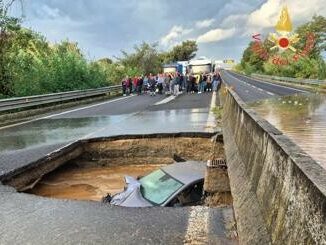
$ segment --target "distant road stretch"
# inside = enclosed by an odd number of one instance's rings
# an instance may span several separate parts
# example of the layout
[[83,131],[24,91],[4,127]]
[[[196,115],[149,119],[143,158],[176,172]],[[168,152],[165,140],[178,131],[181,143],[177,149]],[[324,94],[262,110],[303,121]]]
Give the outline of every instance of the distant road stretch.
[[252,102],[258,100],[270,98],[276,96],[282,96],[295,94],[300,93],[306,93],[307,91],[270,83],[262,80],[250,78],[230,71],[222,71],[222,79],[228,86],[233,87],[234,91],[240,96],[243,101],[248,102]]

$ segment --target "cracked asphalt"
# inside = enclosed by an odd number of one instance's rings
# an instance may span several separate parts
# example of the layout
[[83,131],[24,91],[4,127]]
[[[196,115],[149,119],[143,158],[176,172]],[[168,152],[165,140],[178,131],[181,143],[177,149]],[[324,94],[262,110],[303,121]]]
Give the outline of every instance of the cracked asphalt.
[[62,147],[79,139],[84,138],[102,137],[123,134],[140,134],[153,133],[205,131],[209,110],[209,105],[212,94],[206,94],[202,95],[183,95],[172,101],[155,107],[155,103],[164,99],[163,95],[153,97],[145,95],[141,96],[124,97],[96,104],[81,107],[71,108],[67,110],[48,114],[35,120],[29,121],[15,126],[0,128],[0,182],[1,176],[26,165]]
[[[0,244],[237,244],[237,241],[231,238],[229,229],[230,225],[234,224],[232,207],[218,208],[197,207],[179,208],[130,208],[114,207],[97,202],[85,201],[57,200],[17,192],[12,188],[0,184]],[[206,125],[208,117],[211,94],[201,95],[183,95],[168,103],[157,106],[153,105],[164,98],[164,96],[149,97],[145,96],[122,98],[113,102],[103,103],[87,108],[79,107],[57,113],[50,113],[45,117],[19,125],[0,129],[0,176],[20,167],[25,166],[54,150],[78,139],[132,133],[140,133],[206,131]],[[204,232],[199,235],[197,229],[190,229],[196,226],[197,218],[206,224]],[[203,212],[205,219],[201,218]]]

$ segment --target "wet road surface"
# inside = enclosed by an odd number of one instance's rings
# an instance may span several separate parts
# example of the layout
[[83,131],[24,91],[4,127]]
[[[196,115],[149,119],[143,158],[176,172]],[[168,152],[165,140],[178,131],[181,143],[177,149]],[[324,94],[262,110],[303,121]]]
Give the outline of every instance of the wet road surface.
[[[45,198],[23,193],[18,193],[13,189],[0,184],[0,244],[169,244],[191,244],[194,240],[197,244],[210,242],[212,244],[237,244],[236,240],[232,238],[230,227],[234,226],[233,211],[231,207],[219,208],[196,207],[186,208],[130,208],[114,207],[97,202],[64,200]],[[45,118],[13,127],[0,129],[1,154],[0,159],[0,174],[22,166],[56,149],[77,139],[102,135],[124,134],[133,132],[144,133],[142,132],[205,131],[209,112],[209,103],[211,94],[202,95],[198,102],[189,107],[189,100],[181,96],[167,105],[161,105],[163,110],[148,108],[163,98],[149,96],[146,103],[139,102],[139,97],[124,98],[116,103],[102,103],[99,107],[95,105],[86,109],[79,108],[75,111],[63,112],[58,115],[49,115]],[[177,108],[172,104],[179,99],[186,103],[178,102]]]
[[199,95],[183,95],[178,97],[169,103],[155,106],[156,103],[166,98],[165,96],[141,96],[125,97],[110,101],[83,107],[79,107],[57,113],[51,114],[36,120],[19,125],[0,129],[0,176],[32,162],[78,139],[85,138],[117,135],[120,134],[130,134],[134,133],[138,134],[162,132],[205,131],[207,128],[207,124],[209,111],[209,105],[212,95],[212,93]]
[[244,102],[253,102],[259,100],[266,99],[278,96],[292,95],[294,94],[307,93],[306,91],[275,84],[270,83],[255,79],[250,78],[230,71],[222,71],[222,78],[225,83],[235,91]]
[[303,90],[297,89],[249,78],[230,71],[222,71],[222,77],[224,82],[234,90],[243,101],[247,103],[264,118],[285,134],[316,160],[321,165],[326,169],[326,101],[325,96],[307,92]]
[[316,161],[326,169],[326,95],[308,94],[300,94],[296,95],[288,96],[260,101],[250,104],[250,106],[269,122],[288,136],[306,152],[312,156]]

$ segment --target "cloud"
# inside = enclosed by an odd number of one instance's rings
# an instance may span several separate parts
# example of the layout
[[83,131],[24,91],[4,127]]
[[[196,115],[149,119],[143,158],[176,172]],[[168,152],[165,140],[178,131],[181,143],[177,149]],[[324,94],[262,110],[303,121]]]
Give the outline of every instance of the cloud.
[[263,4],[260,8],[252,12],[248,17],[247,24],[251,27],[256,27],[259,29],[267,28],[271,27],[275,25],[275,21],[277,18],[282,7],[282,3],[281,0],[268,0],[267,2]]
[[216,42],[232,37],[236,33],[236,29],[235,28],[227,29],[222,29],[218,28],[209,31],[202,35],[201,35],[197,38],[197,42],[200,43],[205,43]]
[[[278,20],[281,10],[285,3],[281,0],[268,0],[256,9],[246,14],[236,14],[230,15],[223,20],[221,24],[221,28],[236,28],[240,36],[249,36],[253,33],[257,33],[258,32],[263,33],[268,31],[275,26]],[[316,14],[326,16],[326,6],[323,2],[326,0],[310,0],[308,5],[304,0],[299,0],[297,1],[288,1],[287,5],[291,19],[296,27],[297,26],[309,20]]]
[[202,28],[206,28],[211,26],[215,21],[215,19],[211,18],[213,19],[207,19],[199,21],[198,20],[195,24],[196,27],[200,29]]
[[[119,56],[121,50],[132,51],[135,44],[139,44],[143,41],[151,43],[159,41],[161,50],[165,50],[187,39],[200,41],[198,56],[209,56],[213,53],[222,57],[236,56],[240,58],[243,50],[251,39],[252,33],[258,32],[263,35],[269,33],[277,21],[282,7],[282,0],[249,0],[245,1],[233,0],[207,0],[197,1],[181,0],[177,1],[173,0],[123,0],[117,1],[95,0],[76,0],[72,1],[56,0],[35,0],[31,1],[24,1],[24,17],[23,25],[42,33],[52,42],[67,38],[72,41],[77,41],[88,56],[97,58]],[[298,0],[294,1],[286,1],[295,27],[310,20],[314,14],[326,16],[326,7],[325,0]],[[16,5],[14,15],[19,17],[21,13],[20,3]],[[229,38],[236,34],[238,38]],[[184,6],[189,6],[186,11]]]
[[55,19],[61,16],[60,10],[57,8],[50,8],[49,6],[45,5],[42,6],[42,7],[38,9],[39,13],[40,16],[44,18]]
[[[282,0],[269,0],[260,7],[260,8],[254,11],[250,14],[248,18],[247,25],[251,27],[256,27],[262,29],[272,27],[275,25],[279,17],[282,8],[284,4]],[[325,0],[309,0],[309,3],[303,0],[296,1],[288,1],[287,5],[292,21],[300,24],[306,21],[316,14],[322,15],[326,15],[326,9]]]
[[192,32],[194,30],[192,29],[187,29],[182,26],[173,26],[169,33],[165,36],[161,38],[161,44],[165,46],[169,46],[173,44],[178,40],[188,34]]

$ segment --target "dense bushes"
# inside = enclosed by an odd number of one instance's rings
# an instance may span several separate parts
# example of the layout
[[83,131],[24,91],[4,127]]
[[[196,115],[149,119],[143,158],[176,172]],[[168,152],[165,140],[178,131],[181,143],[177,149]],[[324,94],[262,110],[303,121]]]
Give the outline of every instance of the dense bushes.
[[99,64],[93,63],[88,63],[78,48],[77,44],[65,41],[55,45],[51,45],[41,36],[28,29],[20,28],[18,30],[10,31],[10,36],[7,41],[7,48],[5,54],[5,65],[3,71],[4,82],[8,90],[0,92],[6,96],[23,96],[48,93],[82,89],[93,88],[102,86],[106,86],[110,84],[106,79],[106,74]]
[[[151,45],[143,42],[140,46],[135,46],[135,51],[129,54],[123,51],[121,58],[114,62],[109,59],[103,59],[93,62],[88,62],[81,52],[76,43],[64,41],[59,44],[52,45],[45,40],[44,37],[28,29],[22,28],[18,25],[13,29],[6,30],[7,36],[6,40],[2,40],[5,44],[2,49],[3,56],[0,62],[0,97],[23,96],[66,91],[100,87],[120,83],[125,76],[139,76],[143,74],[156,73],[161,71],[163,62],[171,62],[172,60],[167,61],[163,59],[167,53],[161,53],[157,51],[156,45]],[[189,50],[187,41],[184,45],[179,45],[181,52],[191,55],[197,50],[197,45],[193,45],[195,50]],[[188,49],[185,52],[183,46]]]

